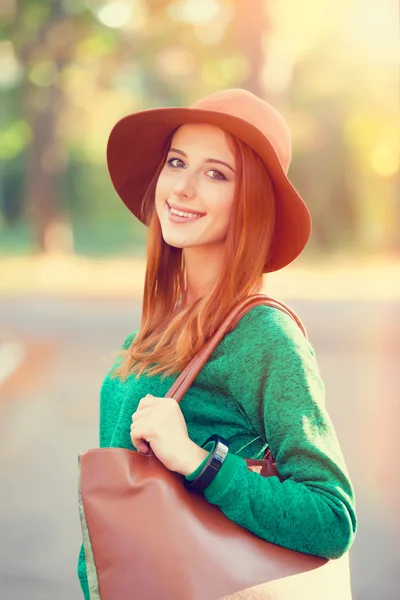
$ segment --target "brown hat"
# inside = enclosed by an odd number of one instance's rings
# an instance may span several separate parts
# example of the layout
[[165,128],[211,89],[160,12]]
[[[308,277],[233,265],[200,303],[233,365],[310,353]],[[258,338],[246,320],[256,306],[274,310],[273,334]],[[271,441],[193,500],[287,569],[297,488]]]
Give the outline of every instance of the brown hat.
[[180,126],[187,123],[204,123],[214,125],[243,141],[258,154],[265,164],[273,183],[276,197],[276,219],[273,242],[270,257],[264,268],[265,273],[279,270],[294,260],[302,251],[308,242],[311,231],[311,216],[305,204],[288,179],[287,174],[291,158],[291,141],[289,128],[281,114],[269,104],[248,91],[240,89],[231,89],[212,94],[198,101],[190,108],[168,108],[150,109],[126,116],[115,125],[110,134],[107,150],[108,169],[114,186],[123,201],[132,213],[144,223],[141,208],[145,193],[161,161],[168,137]]

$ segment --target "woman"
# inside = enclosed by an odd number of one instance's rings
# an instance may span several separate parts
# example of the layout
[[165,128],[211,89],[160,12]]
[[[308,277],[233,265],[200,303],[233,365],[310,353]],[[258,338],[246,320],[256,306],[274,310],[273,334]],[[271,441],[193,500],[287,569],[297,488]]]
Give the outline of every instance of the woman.
[[[189,109],[170,108],[145,111],[125,118],[114,127],[108,144],[108,165],[114,186],[129,209],[148,226],[148,256],[141,323],[138,331],[126,337],[121,357],[105,379],[101,393],[100,422],[100,447],[118,446],[147,453],[149,446],[166,468],[184,475],[187,482],[197,481],[216,442],[206,442],[214,433],[223,436],[230,448],[218,472],[200,489],[207,501],[218,506],[228,518],[266,540],[291,549],[328,558],[338,558],[350,548],[356,531],[354,493],[333,427],[324,405],[324,391],[313,349],[295,322],[287,314],[268,306],[254,307],[221,341],[180,404],[164,396],[180,372],[239,300],[260,290],[263,273],[281,269],[299,256],[309,238],[311,228],[309,211],[286,177],[291,155],[289,131],[281,115],[268,104],[245,90],[229,90],[206,97]],[[282,481],[250,472],[242,458],[261,458],[269,446]],[[83,592],[88,599],[84,554],[82,550],[78,568]]]

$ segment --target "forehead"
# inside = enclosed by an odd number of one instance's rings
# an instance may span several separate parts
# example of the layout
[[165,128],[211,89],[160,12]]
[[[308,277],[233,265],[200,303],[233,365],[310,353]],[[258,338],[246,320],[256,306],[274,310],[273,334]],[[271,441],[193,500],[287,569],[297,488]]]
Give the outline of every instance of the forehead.
[[233,155],[229,145],[226,133],[221,129],[215,126],[207,124],[189,123],[181,126],[174,134],[171,143],[171,147],[179,148],[180,150],[185,151],[190,149],[205,152],[215,157],[216,152],[221,153],[226,156],[232,157]]

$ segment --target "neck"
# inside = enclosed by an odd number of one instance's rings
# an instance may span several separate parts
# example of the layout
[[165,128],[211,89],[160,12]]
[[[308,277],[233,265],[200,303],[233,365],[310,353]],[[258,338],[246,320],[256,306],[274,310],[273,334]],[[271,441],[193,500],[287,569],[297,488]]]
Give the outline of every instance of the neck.
[[219,276],[222,266],[224,258],[224,249],[223,245],[213,246],[208,245],[203,247],[186,248],[183,252],[186,275],[186,289],[184,303],[186,305],[190,304],[211,292]]

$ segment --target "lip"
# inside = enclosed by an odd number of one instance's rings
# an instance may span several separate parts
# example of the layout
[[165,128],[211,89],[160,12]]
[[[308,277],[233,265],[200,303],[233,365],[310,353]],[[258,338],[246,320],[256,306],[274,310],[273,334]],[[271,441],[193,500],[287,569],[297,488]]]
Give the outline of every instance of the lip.
[[[202,216],[198,217],[200,216],[188,217],[182,217],[178,215],[173,214],[170,209],[171,209],[171,205],[167,202],[166,203],[169,220],[175,223],[190,223],[199,220],[204,216],[205,216],[205,213],[196,213]],[[182,207],[176,208],[178,207],[173,206],[174,210],[179,210],[187,212],[194,212],[191,210],[186,210]]]
[[172,205],[167,201],[166,203],[167,203],[168,208],[172,208],[179,211],[183,212],[192,213],[203,216],[205,216],[206,213],[205,213],[198,211],[194,211],[193,209],[185,207],[179,206],[180,207]]

